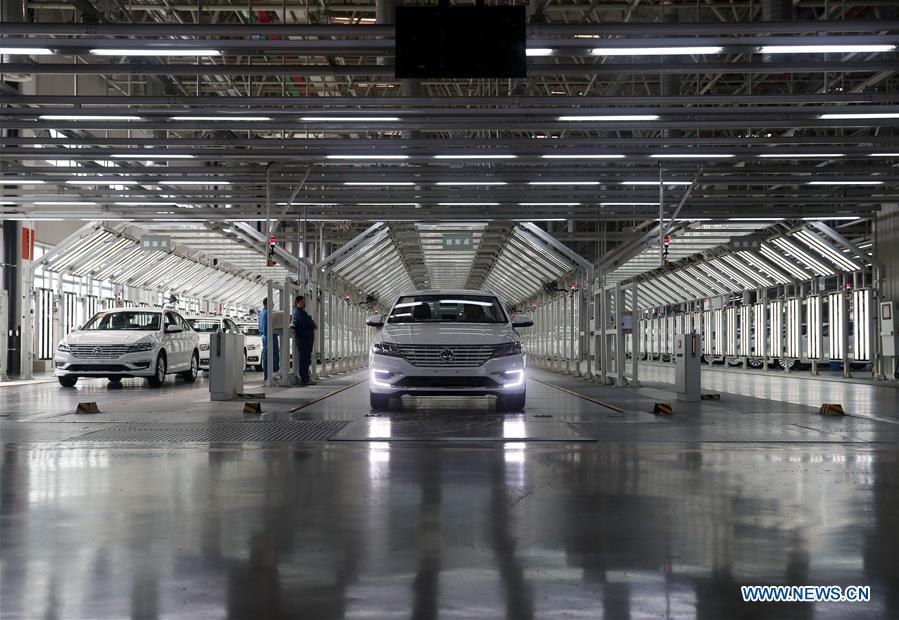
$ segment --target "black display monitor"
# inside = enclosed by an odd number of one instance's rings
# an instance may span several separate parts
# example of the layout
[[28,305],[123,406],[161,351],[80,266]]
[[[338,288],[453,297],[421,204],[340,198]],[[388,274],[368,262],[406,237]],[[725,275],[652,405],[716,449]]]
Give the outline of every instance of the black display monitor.
[[526,10],[524,6],[401,6],[396,8],[396,26],[395,73],[398,78],[526,78]]

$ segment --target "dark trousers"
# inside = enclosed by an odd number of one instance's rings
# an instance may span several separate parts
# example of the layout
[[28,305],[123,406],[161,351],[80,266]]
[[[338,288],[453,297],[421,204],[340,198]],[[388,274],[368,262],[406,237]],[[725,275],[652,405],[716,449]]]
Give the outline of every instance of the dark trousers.
[[[274,341],[273,360],[274,372],[277,373],[280,371],[280,337],[276,334],[273,335]],[[263,334],[262,339],[263,346],[262,351],[262,362],[264,378],[268,379],[267,356],[267,338]]]
[[310,369],[313,344],[311,340],[307,342],[301,339],[298,344],[299,353],[298,368],[300,378],[303,383],[306,383],[310,381]]

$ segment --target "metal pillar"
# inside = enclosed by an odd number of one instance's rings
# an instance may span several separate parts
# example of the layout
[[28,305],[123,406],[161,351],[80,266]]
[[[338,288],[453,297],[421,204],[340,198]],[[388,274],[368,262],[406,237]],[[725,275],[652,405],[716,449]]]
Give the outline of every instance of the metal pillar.
[[620,283],[616,283],[614,290],[615,332],[614,331],[615,347],[616,388],[625,386],[625,369],[626,359],[623,316],[624,314],[624,295]]
[[636,387],[640,385],[639,378],[639,372],[640,346],[642,343],[642,334],[638,300],[638,286],[635,281],[631,286],[632,295],[632,373],[631,384]]

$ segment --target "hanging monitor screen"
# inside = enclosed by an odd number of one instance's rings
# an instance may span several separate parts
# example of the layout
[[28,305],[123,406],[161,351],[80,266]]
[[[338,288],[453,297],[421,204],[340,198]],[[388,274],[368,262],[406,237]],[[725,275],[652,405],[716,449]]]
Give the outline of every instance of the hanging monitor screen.
[[526,8],[521,6],[401,6],[396,8],[396,28],[395,71],[398,78],[526,78]]

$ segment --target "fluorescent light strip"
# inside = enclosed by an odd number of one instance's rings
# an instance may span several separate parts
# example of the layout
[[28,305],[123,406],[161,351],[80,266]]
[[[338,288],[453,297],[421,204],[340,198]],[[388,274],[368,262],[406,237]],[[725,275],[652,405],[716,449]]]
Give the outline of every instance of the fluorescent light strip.
[[348,186],[411,186],[416,184],[413,182],[401,182],[388,181],[384,182],[344,182],[343,185]]
[[142,117],[133,115],[96,115],[74,114],[44,114],[39,116],[39,119],[44,120],[69,121],[135,121],[142,120]]
[[867,186],[878,185],[882,185],[884,181],[809,181],[807,185],[818,185],[833,186],[850,185]]
[[521,206],[578,206],[582,204],[579,202],[519,202],[518,205]]
[[894,152],[892,153],[887,152],[883,153],[872,153],[868,156],[875,157],[899,157],[899,152]]
[[812,53],[865,53],[890,52],[896,49],[896,45],[853,45],[782,45],[762,46],[759,51],[764,54],[793,53],[793,54]]
[[863,119],[899,119],[899,113],[840,113],[822,114],[817,118],[827,120],[840,120]]
[[599,122],[610,121],[608,122],[627,121],[652,121],[659,120],[659,115],[650,114],[646,115],[563,115],[556,118],[560,121],[581,121],[588,122],[590,121]]
[[819,159],[825,159],[842,157],[846,154],[838,153],[767,153],[758,155],[759,158],[786,159],[812,158]]
[[132,154],[126,153],[108,155],[108,157],[115,159],[149,160],[180,159],[194,159],[195,155],[185,154],[168,154],[154,153],[142,154],[136,153]]
[[45,184],[44,180],[33,179],[27,178],[22,178],[6,177],[4,178],[0,178],[0,185],[34,185]]
[[[660,185],[660,181],[622,181],[621,184],[624,185],[641,185],[656,186]],[[674,185],[683,186],[690,185],[693,183],[690,181],[663,181],[664,185]]]
[[170,120],[175,121],[213,121],[236,122],[240,121],[249,122],[258,122],[271,121],[272,117],[262,116],[233,116],[176,116],[170,117]]
[[421,206],[421,203],[407,202],[382,202],[378,203],[357,203],[357,206],[411,206],[416,207]]
[[653,154],[649,157],[656,159],[700,159],[723,158],[733,158],[735,154],[710,154],[688,153],[662,153],[658,154]]
[[5,55],[29,55],[33,56],[52,55],[55,53],[49,48],[30,47],[0,47],[0,54]]
[[626,157],[625,155],[621,154],[547,154],[539,156],[544,159],[622,159]]
[[340,116],[333,116],[311,117],[301,117],[300,120],[304,122],[390,122],[399,121],[400,117],[376,117],[364,116],[360,117]]
[[543,57],[552,55],[555,51],[551,48],[526,48],[526,57]]
[[437,206],[499,206],[500,203],[496,202],[440,202]]
[[[309,202],[291,202],[289,206],[318,206],[322,207],[325,206],[329,207],[338,206],[338,203]],[[280,206],[288,206],[288,202],[278,202],[277,205]]]
[[98,204],[95,202],[83,201],[35,201],[33,205],[40,206],[94,206]]
[[773,217],[769,218],[759,217],[748,217],[744,218],[727,218],[727,221],[740,221],[763,222],[770,222],[783,221],[784,218],[779,218]]
[[139,183],[136,180],[100,178],[102,179],[95,179],[89,180],[85,179],[71,180],[66,181],[66,184],[77,185],[102,185],[106,186],[119,185],[135,185]]
[[718,54],[722,52],[723,48],[719,46],[697,46],[693,47],[647,47],[625,48],[595,48],[591,50],[591,55],[602,56],[645,56],[664,55],[668,56],[681,55],[705,55]]
[[653,202],[603,202],[599,204],[602,206],[658,206],[658,201]]
[[158,185],[177,186],[188,186],[221,185],[230,185],[231,181],[212,179],[207,180],[195,181],[192,180],[178,181],[158,181]]
[[409,159],[409,155],[373,155],[327,155],[325,159],[336,160],[404,160]]
[[507,182],[499,181],[451,181],[447,182],[438,182],[434,184],[437,186],[502,186],[507,185]]
[[220,56],[222,51],[211,49],[171,48],[164,49],[142,48],[122,48],[114,49],[97,48],[90,50],[90,55],[101,56],[131,56],[154,57],[171,57],[175,56],[179,57],[202,56]]
[[502,159],[514,159],[518,156],[511,154],[460,154],[458,155],[435,155],[433,159],[450,160],[474,160],[493,159],[497,160]]
[[528,185],[537,186],[592,186],[599,185],[599,181],[532,181],[527,183]]
[[140,201],[126,201],[122,202],[114,202],[114,206],[166,206],[168,207],[177,206],[178,203],[170,202],[154,202],[150,201],[146,202]]

